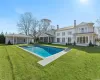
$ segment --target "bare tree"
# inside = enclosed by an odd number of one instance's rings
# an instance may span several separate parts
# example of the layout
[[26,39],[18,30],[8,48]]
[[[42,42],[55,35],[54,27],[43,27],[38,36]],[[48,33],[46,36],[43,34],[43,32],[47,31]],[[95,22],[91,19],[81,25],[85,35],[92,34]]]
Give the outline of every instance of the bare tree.
[[96,21],[99,27],[98,28],[99,33],[100,31],[100,19],[99,17]]
[[30,34],[36,42],[37,37],[38,39],[39,37],[41,34],[41,33],[45,33],[46,32],[50,29],[54,27],[50,25],[51,21],[52,20],[47,19],[43,19],[39,21],[31,15],[33,14],[29,12],[27,12],[23,14],[20,16],[20,19],[18,23],[17,24],[18,27],[21,32],[22,34],[22,32],[27,35],[29,35]]
[[51,20],[47,19],[42,19],[41,21],[41,25],[43,30],[41,31],[45,32],[48,31],[48,30],[50,26]]
[[37,35],[38,34],[39,22],[36,18],[33,18],[30,30],[30,34],[33,38],[35,42],[36,41]]
[[50,25],[51,20],[47,19],[43,19],[39,21],[35,18],[32,20],[32,25],[30,29],[31,35],[34,39],[35,43],[41,34],[46,32],[53,27],[51,26]]
[[100,19],[99,17],[96,21],[100,27]]
[[27,35],[29,35],[29,31],[31,26],[33,17],[31,12],[27,12],[23,14],[21,14],[19,22],[17,23],[18,29],[22,32]]

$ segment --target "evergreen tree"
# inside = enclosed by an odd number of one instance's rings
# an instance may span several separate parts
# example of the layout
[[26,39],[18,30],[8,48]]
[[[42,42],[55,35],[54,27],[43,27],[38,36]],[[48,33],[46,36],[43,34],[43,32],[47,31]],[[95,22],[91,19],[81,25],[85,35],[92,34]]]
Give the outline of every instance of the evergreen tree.
[[0,43],[5,43],[5,37],[3,32],[1,32],[0,37]]

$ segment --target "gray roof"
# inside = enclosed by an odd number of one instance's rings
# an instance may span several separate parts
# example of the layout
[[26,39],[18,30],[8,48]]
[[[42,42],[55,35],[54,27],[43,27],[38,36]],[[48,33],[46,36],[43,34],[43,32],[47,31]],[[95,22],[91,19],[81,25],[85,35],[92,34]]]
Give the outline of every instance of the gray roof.
[[6,34],[5,37],[14,37],[12,36],[17,37],[27,37],[32,38],[32,37],[27,35],[21,34]]
[[85,25],[90,24],[94,25],[94,23],[92,22],[82,22],[78,25]]

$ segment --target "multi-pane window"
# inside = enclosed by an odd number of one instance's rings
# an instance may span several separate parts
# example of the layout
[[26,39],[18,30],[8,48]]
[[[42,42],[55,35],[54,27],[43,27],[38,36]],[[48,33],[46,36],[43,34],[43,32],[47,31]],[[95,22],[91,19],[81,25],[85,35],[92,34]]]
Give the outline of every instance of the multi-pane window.
[[70,31],[69,30],[68,35],[72,35],[72,32]]
[[65,42],[65,38],[62,38],[62,42]]
[[65,32],[62,32],[62,36],[65,36]]
[[81,42],[80,41],[80,37],[77,37],[77,43]]
[[77,43],[88,43],[88,37],[77,37]]
[[83,37],[83,43],[85,43],[85,37]]
[[88,43],[88,37],[86,37],[86,43]]
[[84,28],[81,28],[81,32],[84,33]]
[[57,38],[57,42],[60,42],[60,38]]
[[85,32],[87,32],[87,28],[85,28]]
[[68,37],[68,43],[71,43],[71,37]]
[[57,36],[60,36],[60,33],[57,33]]
[[82,43],[82,37],[80,37],[80,43]]

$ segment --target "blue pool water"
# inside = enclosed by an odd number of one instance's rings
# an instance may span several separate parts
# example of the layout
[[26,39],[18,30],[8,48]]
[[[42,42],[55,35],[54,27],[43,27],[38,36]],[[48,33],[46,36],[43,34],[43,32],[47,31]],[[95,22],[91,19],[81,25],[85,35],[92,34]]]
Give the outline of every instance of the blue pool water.
[[21,46],[22,48],[34,53],[38,55],[43,57],[47,57],[57,53],[63,50],[64,49],[52,47],[47,46],[43,46],[37,45],[39,46]]

